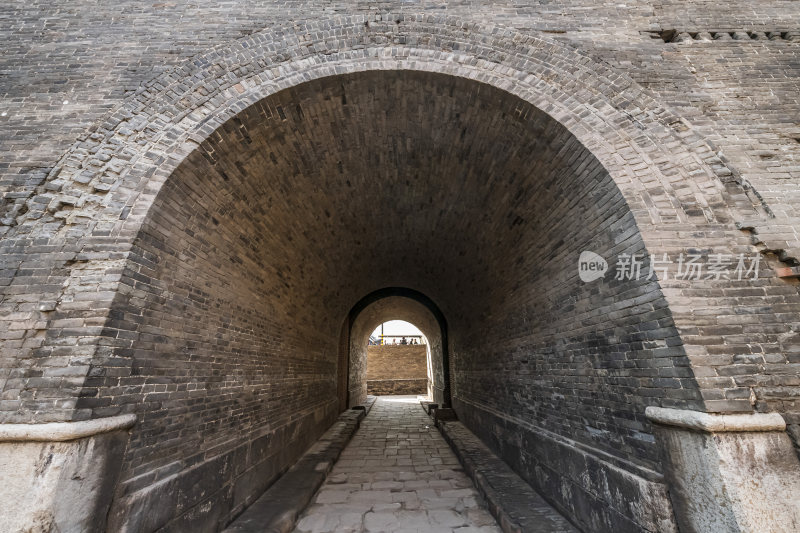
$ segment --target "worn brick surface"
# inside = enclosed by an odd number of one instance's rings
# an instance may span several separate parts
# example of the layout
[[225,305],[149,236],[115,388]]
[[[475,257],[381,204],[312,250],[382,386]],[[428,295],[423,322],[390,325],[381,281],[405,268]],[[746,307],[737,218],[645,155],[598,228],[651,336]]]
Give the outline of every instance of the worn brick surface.
[[369,346],[367,352],[367,380],[388,379],[423,379],[427,377],[427,345],[384,345],[382,346]]
[[[793,2],[583,2],[175,3],[6,2],[0,8],[0,37],[4,44],[0,81],[0,187],[3,191],[0,251],[0,417],[11,422],[82,419],[126,412],[140,414],[123,469],[118,503],[156,482],[222,471],[226,488],[234,486],[228,465],[281,469],[293,459],[277,451],[311,442],[335,418],[341,324],[358,298],[383,286],[412,286],[433,298],[447,317],[453,402],[467,423],[490,442],[516,442],[543,432],[571,440],[596,459],[656,482],[660,468],[643,410],[648,404],[722,411],[778,410],[797,437],[800,309],[797,280],[775,278],[770,268],[797,263],[800,246],[798,11]],[[624,252],[675,255],[690,248],[704,254],[765,252],[761,280],[611,282],[583,286],[575,274],[577,254],[586,247],[608,257]],[[349,397],[356,402],[366,393],[362,360],[351,356]],[[221,523],[232,510],[189,497],[180,509],[208,508]],[[434,386],[445,383],[440,360],[433,358]],[[241,505],[264,484],[242,484]],[[270,462],[251,451],[267,438]],[[512,445],[509,458],[525,465]]]
[[377,380],[369,380],[367,383],[369,394],[382,395],[426,395],[428,391],[428,381],[426,377],[422,379],[399,379]]
[[423,345],[385,345],[383,346],[369,346],[367,352],[367,368],[366,373],[368,394],[376,395],[385,394],[403,395],[418,394],[427,394],[428,382],[427,367],[427,347]]

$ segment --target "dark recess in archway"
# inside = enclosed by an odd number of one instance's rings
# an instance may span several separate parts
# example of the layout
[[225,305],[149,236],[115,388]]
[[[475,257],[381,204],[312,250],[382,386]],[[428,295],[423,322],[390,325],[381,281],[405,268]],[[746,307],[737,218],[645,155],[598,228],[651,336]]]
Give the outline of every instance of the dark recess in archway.
[[[345,405],[341,406],[342,410],[350,407],[347,394],[349,386],[348,378],[349,356],[350,352],[349,347],[350,331],[357,317],[366,307],[384,298],[396,296],[408,298],[416,301],[424,306],[433,314],[441,330],[442,350],[442,362],[444,373],[443,407],[451,407],[449,361],[448,350],[447,321],[436,303],[423,293],[409,288],[401,287],[387,287],[372,292],[365,296],[354,305],[348,314],[341,334],[339,346],[339,397],[345,399]],[[344,393],[340,387],[344,386]]]

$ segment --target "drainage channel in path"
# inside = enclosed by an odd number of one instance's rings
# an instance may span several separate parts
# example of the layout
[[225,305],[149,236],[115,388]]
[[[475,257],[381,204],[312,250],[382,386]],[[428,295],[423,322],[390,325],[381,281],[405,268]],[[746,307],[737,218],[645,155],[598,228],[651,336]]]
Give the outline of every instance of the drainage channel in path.
[[319,491],[299,519],[295,529],[295,533],[358,532],[453,532],[466,533],[501,532],[495,520],[484,507],[470,479],[465,475],[457,458],[420,405],[416,396],[384,396],[379,398],[343,452]]

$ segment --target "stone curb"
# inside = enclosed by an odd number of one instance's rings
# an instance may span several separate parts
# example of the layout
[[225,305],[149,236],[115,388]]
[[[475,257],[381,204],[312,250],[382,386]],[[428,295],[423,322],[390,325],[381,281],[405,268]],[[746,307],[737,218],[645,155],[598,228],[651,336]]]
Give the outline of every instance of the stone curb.
[[136,415],[129,414],[111,417],[72,422],[56,422],[37,424],[0,424],[0,442],[60,442],[73,440],[122,429],[127,429],[133,426],[137,420]]
[[292,531],[298,518],[303,512],[327,477],[342,451],[360,425],[360,421],[364,418],[375,403],[376,397],[368,397],[364,404],[343,412],[328,430],[296,463],[225,529],[222,533],[287,533]]
[[438,404],[427,400],[420,399],[420,404],[424,410],[427,414],[432,416],[432,410],[438,408]]
[[650,406],[645,409],[645,414],[650,421],[659,424],[686,428],[706,432],[752,432],[785,431],[786,424],[782,416],[778,413],[726,414],[714,414],[688,410],[662,408]]
[[454,421],[439,420],[440,431],[480,493],[486,500],[488,509],[495,518],[503,531],[507,533],[535,532],[540,533],[579,533],[577,529],[499,458],[460,422]]

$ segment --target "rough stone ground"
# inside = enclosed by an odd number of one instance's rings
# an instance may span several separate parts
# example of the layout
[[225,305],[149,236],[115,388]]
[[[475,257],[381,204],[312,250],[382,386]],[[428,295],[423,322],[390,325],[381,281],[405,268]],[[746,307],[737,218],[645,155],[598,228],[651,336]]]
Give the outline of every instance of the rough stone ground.
[[376,403],[347,447],[314,500],[299,520],[295,533],[380,531],[433,533],[440,532],[501,532],[495,521],[484,507],[472,483],[462,470],[457,459],[414,396],[382,396]]

